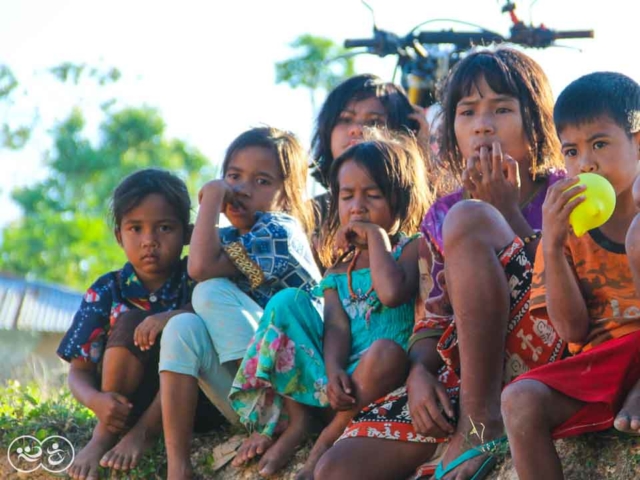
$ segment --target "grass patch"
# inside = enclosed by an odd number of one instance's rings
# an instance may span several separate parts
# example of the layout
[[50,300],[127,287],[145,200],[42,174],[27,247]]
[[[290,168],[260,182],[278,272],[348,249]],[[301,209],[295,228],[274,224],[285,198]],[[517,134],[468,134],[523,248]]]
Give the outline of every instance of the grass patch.
[[[42,440],[53,435],[63,436],[71,442],[77,453],[89,440],[97,421],[93,413],[74,399],[66,386],[43,388],[34,383],[22,384],[15,380],[10,380],[0,387],[0,442],[3,459],[9,445],[15,438],[25,435],[30,435]],[[125,474],[109,473],[109,469],[101,469],[101,478],[161,479],[166,477],[166,458],[163,442],[159,440],[155,446],[143,457],[137,468]]]

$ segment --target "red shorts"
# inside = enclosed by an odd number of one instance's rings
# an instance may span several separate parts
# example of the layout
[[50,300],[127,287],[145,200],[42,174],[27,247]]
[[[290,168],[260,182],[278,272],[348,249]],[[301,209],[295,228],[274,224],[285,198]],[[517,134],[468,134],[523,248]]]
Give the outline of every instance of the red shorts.
[[604,430],[612,427],[615,416],[620,409],[628,393],[640,378],[640,330],[616,339],[610,340],[584,353],[536,368],[518,377],[514,382],[527,379],[540,382],[568,397],[586,403],[576,414],[554,429],[552,433],[554,439],[573,436],[588,432]]

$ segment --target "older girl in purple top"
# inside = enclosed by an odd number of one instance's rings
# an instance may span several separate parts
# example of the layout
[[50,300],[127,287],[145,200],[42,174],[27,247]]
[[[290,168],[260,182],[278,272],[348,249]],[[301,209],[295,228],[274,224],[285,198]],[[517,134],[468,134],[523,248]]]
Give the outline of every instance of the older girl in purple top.
[[[483,478],[495,462],[489,453],[496,442],[480,445],[501,436],[503,429],[500,413],[500,393],[506,373],[513,322],[528,328],[527,303],[533,254],[540,234],[542,204],[547,187],[560,177],[560,151],[552,120],[553,100],[548,80],[538,64],[522,53],[507,47],[475,51],[455,66],[442,90],[443,119],[440,154],[441,165],[462,183],[462,188],[435,202],[421,226],[426,238],[421,276],[427,301],[418,306],[413,338],[410,343],[407,385],[364,409],[348,426],[340,441],[323,456],[315,470],[315,479],[351,478],[355,473],[370,479],[404,478],[435,455],[437,443],[450,442],[436,471],[436,478]],[[549,361],[556,357],[546,351],[540,361]],[[433,474],[433,467],[421,471],[418,476]],[[527,369],[534,363],[527,357],[523,363]]]

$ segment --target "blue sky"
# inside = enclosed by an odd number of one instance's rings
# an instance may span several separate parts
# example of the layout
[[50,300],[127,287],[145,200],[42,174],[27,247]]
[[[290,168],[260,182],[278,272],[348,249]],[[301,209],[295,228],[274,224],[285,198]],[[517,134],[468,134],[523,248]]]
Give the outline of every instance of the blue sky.
[[[37,107],[44,126],[65,117],[74,103],[90,107],[102,93],[90,88],[81,89],[77,98],[43,80],[45,69],[64,61],[118,67],[124,78],[110,91],[124,105],[151,105],[159,109],[168,126],[169,135],[187,140],[215,162],[219,162],[228,143],[244,129],[262,122],[294,131],[308,145],[313,117],[307,92],[275,85],[274,63],[293,54],[287,45],[302,32],[325,36],[341,42],[346,38],[368,37],[371,33],[371,15],[359,0],[234,0],[229,2],[140,0],[0,0],[0,62],[9,65],[30,93],[23,112],[10,111],[14,115],[27,117]],[[546,69],[556,96],[569,81],[593,70],[618,70],[640,80],[640,64],[633,41],[637,30],[630,0],[609,0],[605,2],[570,0],[537,0],[530,9],[530,2],[518,1],[518,13],[522,19],[557,29],[595,29],[595,40],[565,41],[563,45],[581,48],[556,48],[543,51],[527,51]],[[503,0],[449,0],[441,3],[433,0],[370,0],[379,27],[403,34],[422,21],[438,18],[452,18],[472,22],[506,35],[510,25],[508,16],[500,13]],[[12,187],[31,183],[47,174],[42,158],[49,147],[47,135],[41,134],[30,148],[17,154],[0,151],[0,228],[19,214],[7,195]],[[394,62],[364,55],[356,59],[358,72],[373,72],[391,80]],[[453,24],[441,23],[429,28],[452,28]]]

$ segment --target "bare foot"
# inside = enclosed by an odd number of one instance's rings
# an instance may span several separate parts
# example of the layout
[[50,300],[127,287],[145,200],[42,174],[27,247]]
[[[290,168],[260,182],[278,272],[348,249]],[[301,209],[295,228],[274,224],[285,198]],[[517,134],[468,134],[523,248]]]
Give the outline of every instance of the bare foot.
[[[459,423],[456,433],[452,436],[448,447],[442,459],[441,464],[444,469],[453,461],[468,450],[483,443],[503,437],[504,433],[504,428],[502,422],[485,423],[475,422],[473,426],[469,421]],[[455,469],[449,474],[441,478],[448,480],[462,480],[472,478],[485,463],[490,455],[480,455],[465,462]],[[489,468],[488,464],[485,468]]]
[[264,435],[257,433],[253,433],[250,437],[246,439],[240,447],[235,457],[232,462],[233,466],[238,467],[243,465],[256,457],[265,453],[273,443],[272,439]]
[[104,454],[100,460],[100,464],[102,467],[125,471],[135,468],[145,451],[153,445],[157,435],[153,434],[139,422],[110,450]]
[[622,432],[636,435],[640,435],[640,382],[638,382],[629,393],[626,398],[622,408],[618,413],[614,421],[614,427],[618,430]]
[[298,421],[290,424],[287,428],[277,440],[266,452],[262,457],[259,463],[259,474],[265,478],[274,474],[286,465],[295,452],[296,448],[299,446],[306,436],[308,429],[309,421]]
[[81,480],[99,480],[99,463],[102,456],[114,446],[118,438],[115,434],[110,433],[99,424],[98,424],[89,443],[79,452],[68,471],[69,476],[74,479]]

